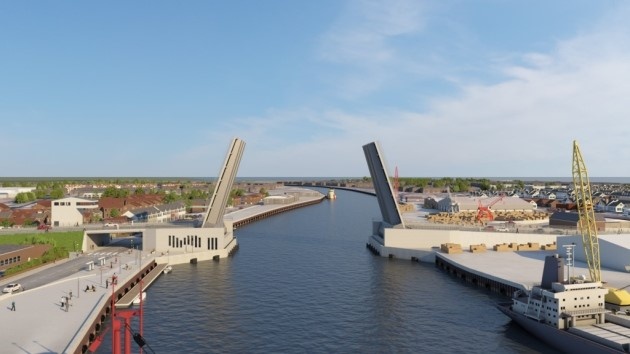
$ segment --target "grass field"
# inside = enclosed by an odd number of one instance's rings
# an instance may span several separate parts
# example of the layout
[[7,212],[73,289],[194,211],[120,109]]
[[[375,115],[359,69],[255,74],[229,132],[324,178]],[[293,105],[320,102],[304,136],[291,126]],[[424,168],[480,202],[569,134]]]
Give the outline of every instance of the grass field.
[[70,252],[80,249],[82,243],[83,231],[71,231],[69,232],[45,232],[21,234],[4,235],[0,236],[0,245],[16,245],[49,244],[54,246],[40,258],[30,260],[30,261],[8,268],[4,271],[3,275],[8,276],[22,272],[26,270],[34,268],[55,260],[60,259],[67,258]]
[[51,244],[55,247],[62,249],[64,249],[69,252],[75,251],[75,247],[80,246],[82,241],[83,231],[73,231],[69,232],[38,232],[23,234],[4,235],[0,236],[0,244]]

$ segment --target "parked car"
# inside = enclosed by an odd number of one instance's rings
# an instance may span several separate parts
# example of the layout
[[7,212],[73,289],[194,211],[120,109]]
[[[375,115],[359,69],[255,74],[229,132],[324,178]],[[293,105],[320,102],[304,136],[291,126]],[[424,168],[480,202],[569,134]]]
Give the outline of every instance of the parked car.
[[114,223],[106,223],[105,222],[104,227],[113,227],[117,229],[118,229],[119,225],[118,227],[118,224]]
[[41,225],[38,225],[37,229],[40,230],[48,230],[52,228],[50,225],[43,224],[39,224]]
[[18,283],[10,283],[1,291],[4,293],[11,293],[18,292],[22,290],[22,286]]

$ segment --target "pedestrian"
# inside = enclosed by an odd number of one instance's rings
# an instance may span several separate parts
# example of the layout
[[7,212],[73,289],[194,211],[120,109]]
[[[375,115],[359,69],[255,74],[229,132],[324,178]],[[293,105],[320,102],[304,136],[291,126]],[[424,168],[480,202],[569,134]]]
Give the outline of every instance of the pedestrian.
[[107,278],[106,281],[106,290],[108,288],[109,282]]
[[12,301],[11,311],[16,311],[15,305],[15,301]]
[[73,293],[72,295],[72,291],[70,291],[69,294],[69,298],[72,299]]

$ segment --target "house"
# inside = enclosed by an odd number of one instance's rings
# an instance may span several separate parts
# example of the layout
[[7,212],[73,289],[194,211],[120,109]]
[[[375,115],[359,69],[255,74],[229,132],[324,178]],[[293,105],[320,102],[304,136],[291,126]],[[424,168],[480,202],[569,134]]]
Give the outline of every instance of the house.
[[133,209],[126,212],[123,215],[131,221],[136,222],[159,223],[169,222],[175,220],[183,218],[186,214],[186,205],[181,201],[171,203],[158,205],[147,207]]
[[90,199],[98,199],[101,197],[105,190],[105,188],[99,188],[85,187],[83,188],[76,188],[70,191],[71,195],[79,198]]
[[615,201],[612,201],[606,205],[606,211],[609,212],[618,213],[622,213],[623,211],[624,205],[621,201],[617,200],[613,200]]
[[205,212],[209,201],[205,199],[194,199],[190,201],[190,205],[189,209],[190,213],[201,213]]
[[49,250],[52,246],[48,244],[36,244],[34,245],[0,245],[0,271],[3,271],[9,268],[25,263],[34,258],[38,258],[44,255],[45,252]]
[[98,209],[98,203],[92,200],[73,197],[66,198],[51,200],[51,225],[56,227],[61,226],[76,226],[83,225],[84,221],[84,214],[81,212],[86,209]]
[[[549,218],[549,225],[552,226],[577,227],[579,220],[579,213],[575,212],[554,212]],[[595,214],[595,220],[596,226],[598,231],[605,231],[606,225],[605,218],[600,214]]]
[[32,209],[39,210],[50,211],[51,209],[51,203],[52,201],[48,199],[37,200],[36,203],[30,208]]
[[50,211],[45,211],[33,209],[14,209],[0,212],[0,223],[1,223],[7,226],[21,227],[22,226],[34,226],[42,224],[48,224],[50,215]]
[[264,197],[262,194],[258,193],[248,193],[242,196],[237,196],[233,198],[233,205],[237,206],[244,205],[252,205],[261,203]]
[[135,209],[159,205],[163,203],[163,195],[157,194],[149,194],[145,195],[134,195],[123,198],[108,197],[104,197],[99,200],[98,204],[102,214],[103,219],[107,219],[113,217],[124,214],[128,211]]

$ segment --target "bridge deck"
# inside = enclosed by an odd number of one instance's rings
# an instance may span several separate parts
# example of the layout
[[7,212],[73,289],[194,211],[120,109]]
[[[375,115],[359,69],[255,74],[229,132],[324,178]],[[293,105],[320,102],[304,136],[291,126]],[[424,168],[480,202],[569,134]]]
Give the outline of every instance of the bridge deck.
[[[116,308],[127,308],[131,306],[133,301],[138,295],[140,290],[140,286],[135,286],[118,301],[116,303]],[[143,292],[147,289],[163,271],[167,264],[158,264],[155,268],[148,273],[144,278],[142,283]]]

